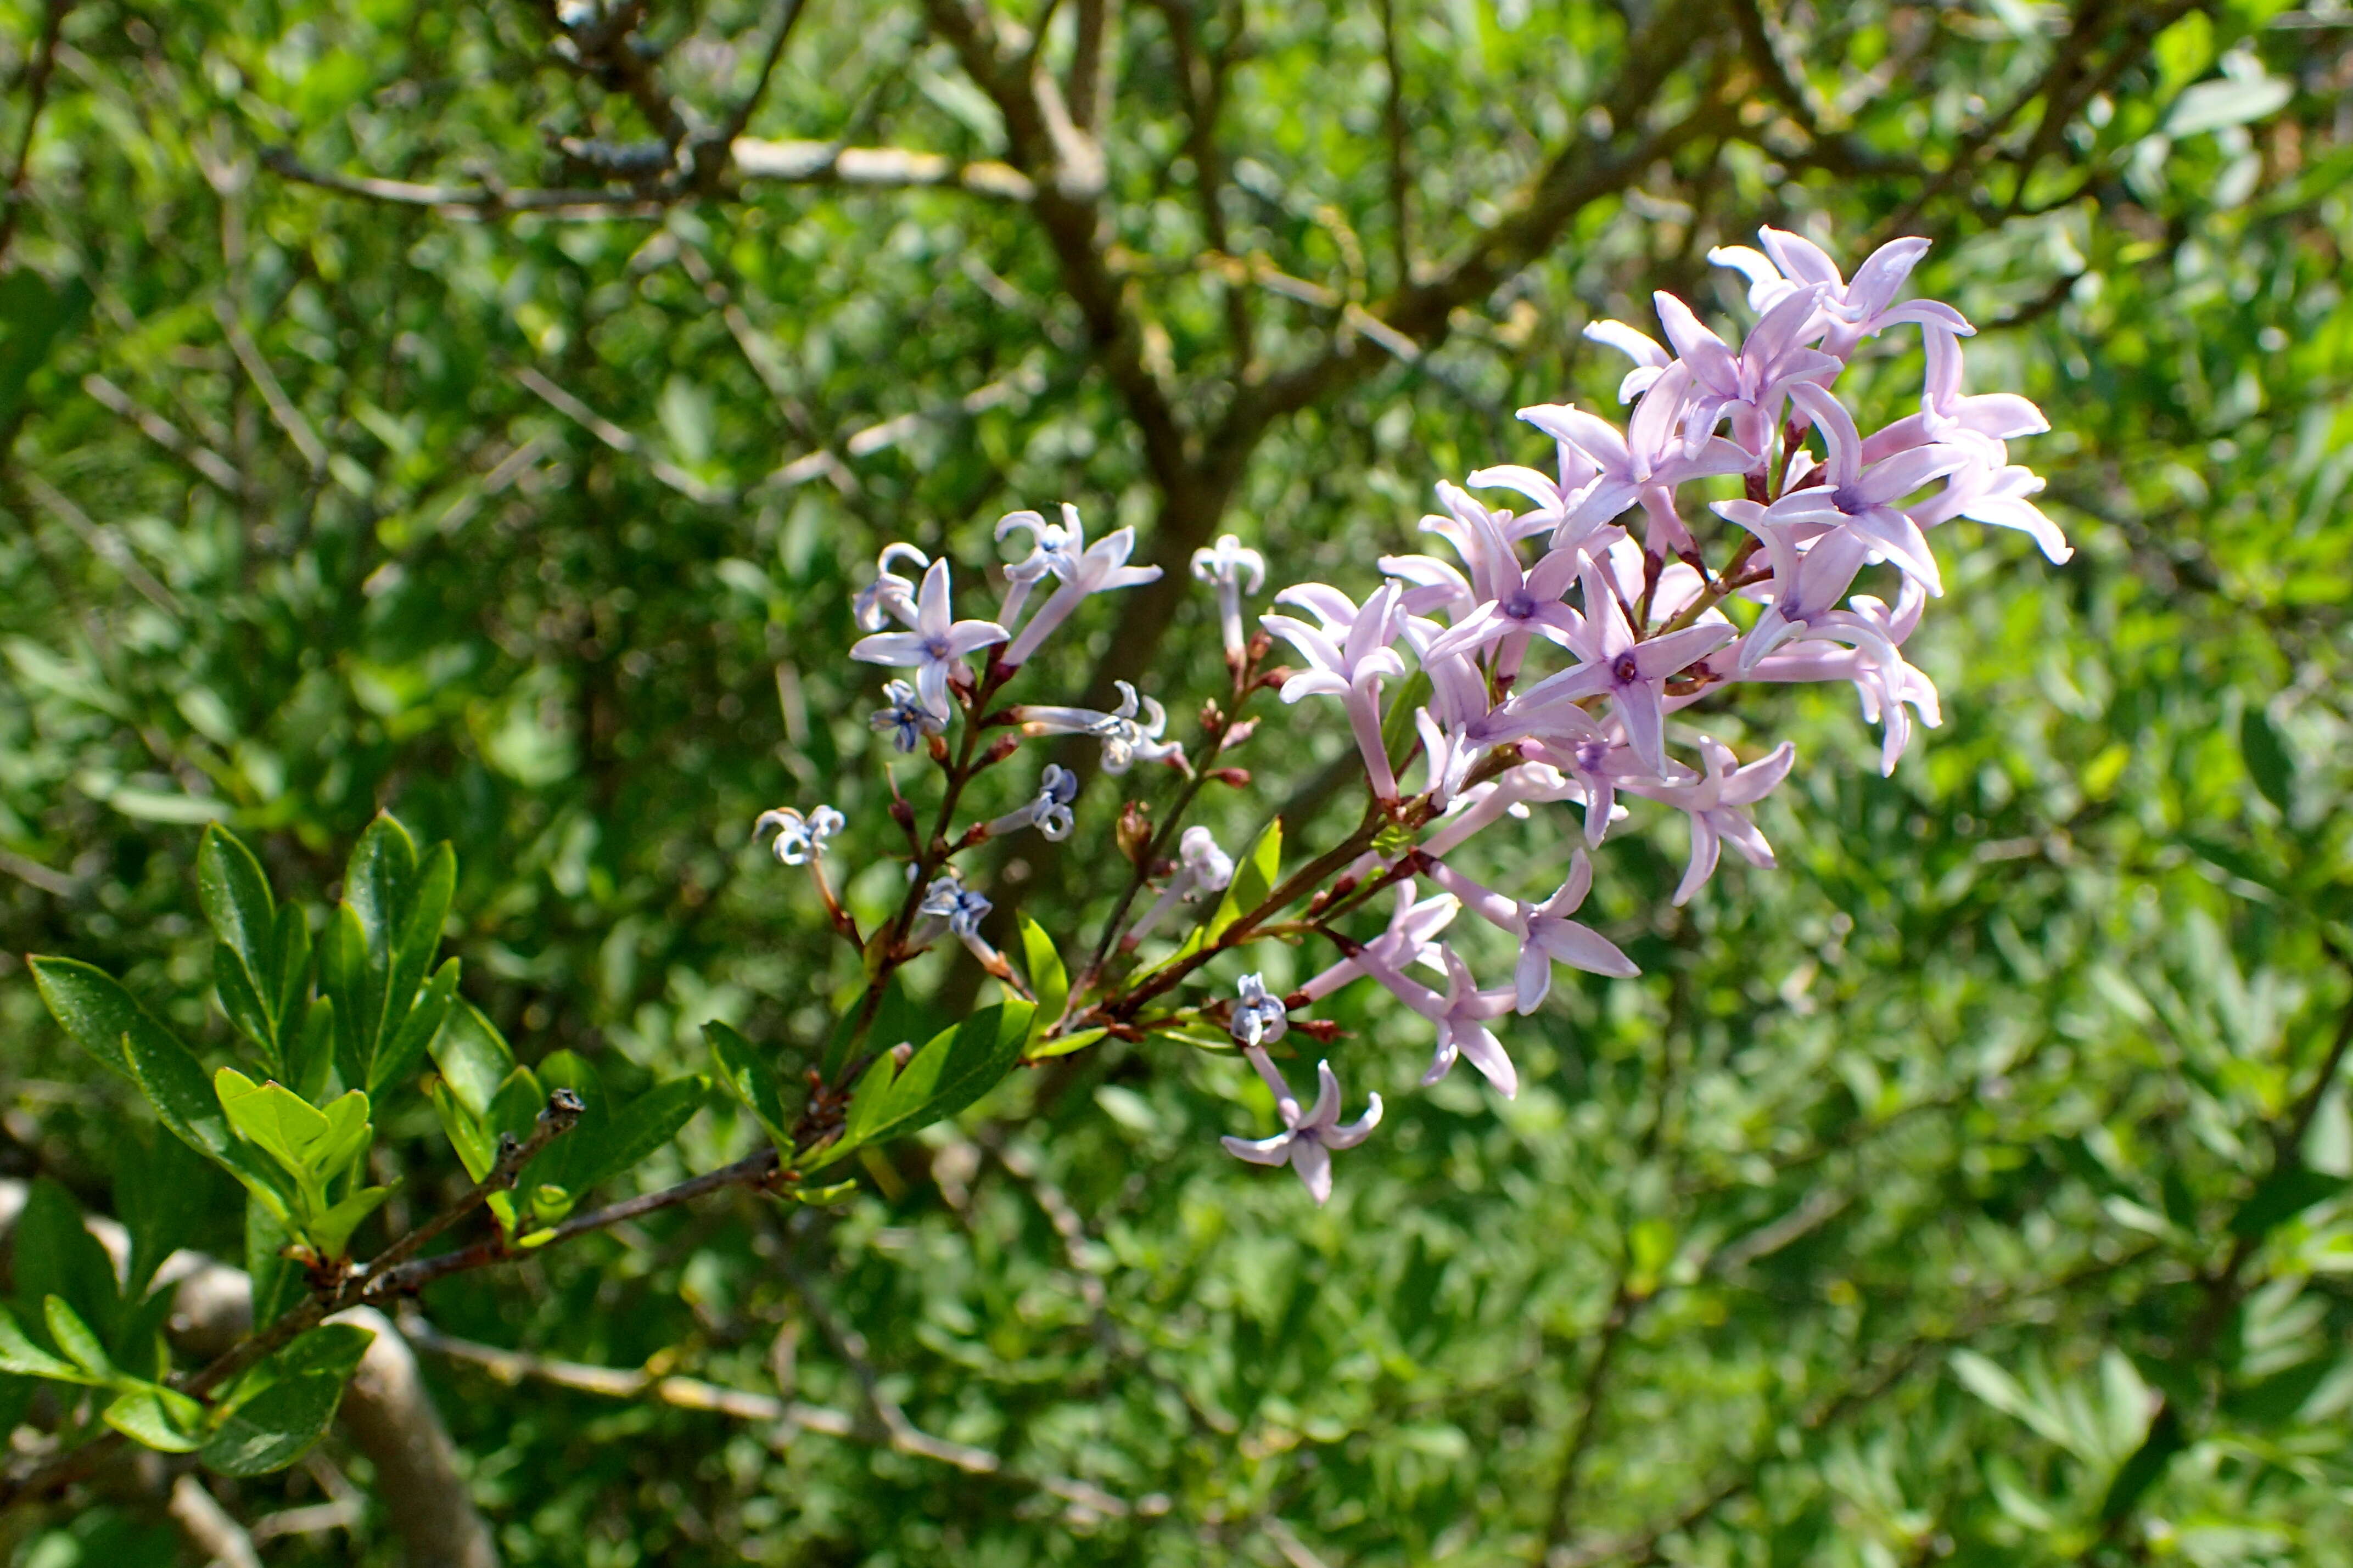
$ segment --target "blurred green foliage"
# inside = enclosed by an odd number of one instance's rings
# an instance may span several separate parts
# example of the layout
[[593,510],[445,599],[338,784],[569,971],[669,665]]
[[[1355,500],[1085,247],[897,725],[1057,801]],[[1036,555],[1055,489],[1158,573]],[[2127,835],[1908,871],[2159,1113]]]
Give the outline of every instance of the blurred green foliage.
[[[1764,813],[1781,870],[1728,873],[1675,914],[1680,830],[1641,812],[1599,858],[1591,915],[1646,974],[1567,984],[1509,1035],[1526,1088],[1505,1105],[1463,1077],[1412,1095],[1426,1041],[1393,1007],[1348,993],[1335,1057],[1392,1109],[1325,1210],[1215,1145],[1271,1124],[1265,1092],[1229,1058],[1103,1046],[1039,1071],[899,1153],[838,1214],[786,1214],[745,1194],[426,1295],[441,1334],[859,1413],[844,1434],[427,1362],[509,1563],[2353,1563],[2353,1116],[2316,1076],[2348,1026],[2348,671],[2353,481],[2353,21],[2325,5],[1466,3],[1052,5],[1039,58],[1105,150],[1106,185],[1071,239],[1050,198],[718,174],[676,191],[616,178],[614,147],[726,125],[791,22],[747,133],[1011,163],[1050,190],[941,0],[923,5],[643,7],[648,98],[609,56],[566,67],[551,7],[5,0],[6,151],[30,136],[0,289],[0,948],[98,963],[218,1060],[231,1046],[193,888],[201,824],[232,824],[285,898],[331,905],[346,848],[383,805],[458,856],[448,948],[525,1064],[570,1051],[626,1092],[712,1068],[704,1022],[817,1050],[854,971],[813,895],[747,843],[757,811],[830,800],[854,909],[896,897],[871,672],[847,665],[848,594],[892,538],[982,563],[999,512],[1068,499],[1176,563],[1207,527],[1237,529],[1292,578],[1367,587],[1374,553],[1406,547],[1433,479],[1546,454],[1511,410],[1570,396],[1607,408],[1619,368],[1577,334],[1671,287],[1724,316],[1738,295],[1703,258],[1769,220],[1852,257],[1891,231],[1939,240],[1918,280],[1975,320],[1973,384],[2035,396],[2055,430],[2023,447],[2079,553],[2052,569],[2013,536],[1939,535],[1949,591],[1915,646],[1947,715],[1889,781],[1842,691],[1744,692],[1715,733],[1798,739],[1799,771]],[[71,1050],[13,958],[0,961],[5,1161],[139,1226],[132,1091]],[[1039,689],[1136,672],[1179,714],[1222,677],[1209,606],[1170,598],[1171,626],[1098,606]],[[1212,795],[1230,846],[1288,799],[1290,843],[1332,837],[1317,773],[1345,737],[1303,709],[1260,731],[1249,792]],[[12,1517],[16,1560],[39,1568],[172,1560],[160,1495]],[[466,1178],[415,1099],[379,1130],[393,1224]],[[1113,889],[1034,852],[996,880],[1071,950]],[[323,1533],[263,1533],[270,1563],[396,1559],[385,1502]],[[236,1188],[176,1166],[178,1236],[241,1257]],[[218,1489],[248,1523],[309,1502],[357,1460],[330,1439],[325,1466]],[[752,1118],[713,1107],[642,1178],[671,1180],[756,1146]],[[1540,815],[1497,858],[1556,862],[1577,824]],[[1918,385],[1908,340],[1869,383],[1892,418]],[[483,192],[561,190],[587,210],[486,214]],[[1080,843],[1105,843],[1120,794],[1098,779],[1080,800]],[[1105,16],[1103,92],[1073,74],[1090,17]]]

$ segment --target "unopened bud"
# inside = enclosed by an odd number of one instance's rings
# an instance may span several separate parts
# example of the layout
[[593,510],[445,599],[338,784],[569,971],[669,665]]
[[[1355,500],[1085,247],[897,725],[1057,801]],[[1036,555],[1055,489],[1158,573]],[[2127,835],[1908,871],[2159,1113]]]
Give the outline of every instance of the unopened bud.
[[1237,788],[1247,787],[1251,776],[1249,770],[1238,767],[1226,767],[1208,771],[1205,776]]
[[903,828],[912,829],[914,822],[914,813],[912,805],[902,797],[893,800],[889,809],[892,820]]
[[1223,718],[1222,711],[1214,700],[1206,700],[1203,704],[1200,714],[1200,725],[1205,731],[1215,729]]
[[1258,687],[1271,689],[1280,687],[1291,679],[1294,673],[1288,666],[1278,666],[1262,673],[1255,683]]
[[1019,737],[1005,735],[993,743],[984,754],[981,764],[985,767],[996,765],[1013,754],[1020,743]]
[[949,750],[943,736],[935,734],[929,738],[929,754],[935,763],[945,764],[949,757]]
[[1247,645],[1248,657],[1252,663],[1263,658],[1272,647],[1271,635],[1261,629],[1250,637]]
[[1227,732],[1219,748],[1220,752],[1239,746],[1253,735],[1261,721],[1257,717],[1235,723]]
[[[1293,1019],[1290,1025],[1291,1028],[1322,1043],[1328,1044],[1337,1039],[1343,1032],[1336,1021],[1326,1019]],[[1296,1005],[1306,1005],[1304,999]]]
[[1122,853],[1132,862],[1140,864],[1151,843],[1153,832],[1148,817],[1149,806],[1132,800],[1124,804],[1115,832],[1116,841]]

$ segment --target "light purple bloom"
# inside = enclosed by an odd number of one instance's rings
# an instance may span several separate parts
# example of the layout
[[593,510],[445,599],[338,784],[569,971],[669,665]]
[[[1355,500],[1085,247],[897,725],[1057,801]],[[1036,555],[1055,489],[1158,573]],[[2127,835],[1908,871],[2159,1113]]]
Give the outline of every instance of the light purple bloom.
[[1083,549],[1083,531],[1076,527],[1076,510],[1064,502],[1065,522],[1050,522],[1037,510],[1022,510],[1007,514],[997,524],[994,535],[1000,542],[1016,531],[1029,533],[1033,543],[1029,556],[1004,568],[1008,586],[1000,612],[1000,621],[1009,628],[1018,626],[1021,611],[1035,585],[1050,574],[1067,581],[1076,571],[1079,552]]
[[1894,611],[1874,596],[1855,595],[1848,610],[1834,612],[1809,629],[1804,639],[1791,643],[1757,666],[1752,679],[1793,681],[1850,680],[1855,685],[1866,721],[1883,723],[1883,773],[1890,776],[1908,746],[1910,729],[1907,704],[1926,727],[1936,728],[1942,722],[1938,695],[1929,677],[1903,659],[1900,647],[1917,623],[1926,595],[1907,578]]
[[1535,405],[1520,409],[1517,416],[1582,452],[1595,466],[1595,477],[1572,500],[1554,537],[1562,543],[1574,543],[1580,529],[1611,521],[1640,501],[1653,526],[1652,549],[1670,555],[1691,547],[1692,541],[1674,514],[1669,492],[1685,480],[1715,475],[1743,473],[1759,461],[1752,453],[1727,440],[1711,436],[1690,450],[1676,433],[1682,395],[1690,384],[1688,370],[1671,365],[1643,397],[1624,434],[1608,422],[1568,405]]
[[1078,510],[1065,502],[1063,509],[1062,540],[1047,568],[1061,579],[1060,584],[1016,636],[1001,656],[1004,663],[1016,668],[1027,661],[1039,647],[1090,595],[1154,582],[1161,574],[1158,566],[1131,567],[1125,564],[1135,543],[1133,528],[1121,528],[1092,546],[1086,545]]
[[1751,308],[1767,312],[1799,290],[1817,288],[1825,351],[1844,361],[1862,340],[1894,325],[1910,322],[1966,334],[1975,331],[1953,307],[1932,300],[1894,303],[1895,293],[1931,247],[1925,238],[1903,237],[1883,244],[1859,266],[1850,283],[1826,252],[1797,234],[1767,227],[1758,232],[1765,254],[1743,246],[1711,249],[1709,261],[1737,269],[1749,279]]
[[[1715,510],[1759,537],[1772,569],[1771,601],[1741,645],[1736,668],[1743,676],[1783,641],[1833,611],[1860,572],[1873,546],[1857,530],[1841,525],[1821,531],[1816,510],[1804,510],[1804,521],[1788,521],[1751,500],[1715,502]],[[1811,541],[1801,545],[1800,531],[1813,531]],[[1814,492],[1797,492],[1800,499]]]
[[1828,452],[1821,483],[1787,492],[1766,513],[1773,521],[1816,522],[1851,527],[1876,552],[1893,560],[1933,595],[1942,595],[1941,577],[1920,527],[1894,503],[1932,481],[1971,464],[1971,448],[1958,444],[1934,443],[1893,453],[1865,466],[1862,442],[1852,416],[1832,395],[1818,387],[1803,384],[1791,388],[1791,398],[1821,432]]
[[1524,574],[1515,553],[1506,546],[1496,553],[1493,595],[1468,616],[1432,644],[1428,654],[1432,659],[1475,653],[1502,639],[1519,637],[1522,647],[1528,634],[1540,634],[1566,647],[1581,629],[1580,616],[1560,601],[1587,558],[1581,549],[1554,548]]
[[[1261,616],[1261,626],[1292,644],[1314,667],[1293,676],[1281,689],[1282,700],[1292,704],[1311,694],[1340,697],[1378,799],[1396,799],[1397,784],[1382,742],[1378,698],[1381,679],[1403,679],[1405,665],[1389,646],[1401,632],[1405,616],[1399,585],[1390,582],[1375,592],[1359,611],[1336,591],[1321,584],[1303,584],[1276,595],[1276,602],[1304,604],[1326,621],[1323,631],[1285,615]],[[1331,612],[1345,606],[1348,613],[1344,638],[1335,641],[1338,617]]]
[[1410,879],[1396,883],[1391,921],[1382,934],[1364,945],[1357,956],[1345,959],[1307,981],[1299,990],[1312,1002],[1332,994],[1367,973],[1362,959],[1365,954],[1395,969],[1415,963],[1443,972],[1442,959],[1433,939],[1451,923],[1461,908],[1460,900],[1446,892],[1418,900]]
[[1636,362],[1622,380],[1619,391],[1620,403],[1629,403],[1647,390],[1672,361],[1667,350],[1646,333],[1625,322],[1613,320],[1588,322],[1582,334],[1587,340],[1618,349]]
[[1577,650],[1586,662],[1538,681],[1506,705],[1516,715],[1525,715],[1554,703],[1605,695],[1637,755],[1655,773],[1665,772],[1662,683],[1732,639],[1736,633],[1728,625],[1702,624],[1638,643],[1616,595],[1597,569],[1588,568],[1585,593],[1587,613]]
[[1440,994],[1409,977],[1368,948],[1357,955],[1365,973],[1435,1026],[1437,1037],[1432,1063],[1420,1080],[1425,1087],[1447,1077],[1458,1058],[1466,1058],[1507,1099],[1517,1096],[1516,1068],[1486,1021],[1514,1011],[1517,996],[1515,989],[1481,990],[1461,958],[1450,947],[1440,947],[1439,954],[1448,980],[1445,993]]
[[1759,761],[1741,767],[1731,750],[1711,736],[1702,736],[1703,772],[1676,781],[1627,784],[1630,791],[1676,807],[1689,815],[1691,830],[1690,859],[1672,902],[1679,908],[1712,877],[1723,842],[1730,842],[1752,866],[1768,869],[1776,864],[1772,850],[1747,811],[1782,781],[1794,762],[1794,746],[1786,741]]
[[1924,531],[1957,516],[2028,533],[2052,563],[2063,564],[2073,553],[2061,528],[2028,499],[2044,489],[2045,480],[2022,466],[1972,462],[1952,472],[1943,491],[1905,510],[1908,519]]
[[1516,1011],[1524,1016],[1533,1012],[1549,992],[1552,964],[1556,962],[1585,972],[1622,978],[1637,976],[1640,971],[1616,945],[1572,918],[1590,890],[1591,863],[1584,849],[1574,850],[1569,871],[1558,889],[1541,904],[1506,897],[1441,863],[1428,872],[1430,879],[1460,898],[1465,909],[1515,937],[1522,946],[1515,973]]
[[[1841,369],[1841,361],[1806,345],[1820,294],[1811,289],[1792,292],[1766,311],[1746,336],[1737,354],[1673,295],[1655,293],[1655,308],[1693,384],[1683,415],[1686,450],[1698,451],[1722,418],[1732,418],[1732,440],[1750,457],[1745,468],[1761,465],[1770,446],[1784,399],[1797,385],[1831,380]],[[1644,407],[1679,383],[1672,365],[1644,395]]]
[[979,921],[992,910],[992,901],[977,891],[966,888],[952,875],[941,875],[930,884],[917,910],[921,915],[942,921],[953,934],[968,941],[977,936]]
[[1286,1131],[1267,1139],[1253,1141],[1228,1135],[1220,1140],[1229,1153],[1261,1166],[1290,1163],[1318,1205],[1327,1201],[1332,1190],[1330,1152],[1356,1147],[1379,1124],[1383,1106],[1378,1093],[1368,1095],[1366,1114],[1356,1121],[1345,1126],[1338,1123],[1342,1091],[1327,1061],[1318,1063],[1319,1092],[1313,1109],[1303,1112],[1286,1081],[1263,1050],[1253,1048],[1246,1053],[1275,1095],[1276,1107]]
[[1177,870],[1150,907],[1134,923],[1123,940],[1123,946],[1131,948],[1143,941],[1180,899],[1191,900],[1207,892],[1220,892],[1230,884],[1234,869],[1232,858],[1220,848],[1208,826],[1194,825],[1180,835]]
[[916,670],[915,686],[923,705],[944,721],[951,713],[948,692],[951,675],[965,669],[962,661],[972,653],[1006,639],[1006,628],[993,621],[953,620],[948,564],[944,558],[932,563],[925,574],[909,631],[877,633],[864,637],[850,649],[850,657],[860,661]]

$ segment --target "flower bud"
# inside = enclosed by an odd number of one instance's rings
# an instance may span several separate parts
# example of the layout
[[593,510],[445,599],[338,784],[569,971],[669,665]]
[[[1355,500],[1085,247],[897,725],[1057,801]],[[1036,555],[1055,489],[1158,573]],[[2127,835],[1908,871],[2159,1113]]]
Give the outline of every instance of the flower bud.
[[1251,777],[1249,770],[1238,767],[1227,767],[1208,771],[1205,777],[1220,782],[1233,787],[1240,788],[1247,786]]
[[1148,818],[1149,806],[1132,800],[1124,804],[1114,834],[1120,850],[1131,862],[1141,864],[1154,836]]

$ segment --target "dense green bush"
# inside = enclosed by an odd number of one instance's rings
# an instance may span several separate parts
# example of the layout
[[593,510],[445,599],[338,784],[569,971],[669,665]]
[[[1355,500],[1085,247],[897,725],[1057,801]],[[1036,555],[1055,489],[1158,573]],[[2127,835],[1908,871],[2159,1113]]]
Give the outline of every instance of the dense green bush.
[[[834,803],[848,905],[870,927],[900,893],[872,670],[849,663],[851,592],[891,539],[982,566],[1000,513],[1071,500],[1171,569],[1159,585],[1088,610],[1039,682],[1108,701],[1113,677],[1148,669],[1181,728],[1226,679],[1213,610],[1182,568],[1216,532],[1239,531],[1291,579],[1370,585],[1375,554],[1410,548],[1433,480],[1550,454],[1511,413],[1536,401],[1611,407],[1620,363],[1579,335],[1668,287],[1730,316],[1737,284],[1704,257],[1772,222],[1856,255],[1893,234],[1938,242],[1917,283],[1970,315],[1977,384],[2024,390],[2053,423],[2031,453],[2078,552],[2055,569],[2008,533],[1945,552],[1947,597],[1913,647],[1946,712],[1891,779],[1844,691],[1793,688],[1707,715],[1727,738],[1795,737],[1802,766],[1762,813],[1782,868],[1730,868],[1678,912],[1682,828],[1640,814],[1602,857],[1588,917],[1642,965],[1640,981],[1567,977],[1511,1037],[1524,1088],[1506,1104],[1462,1075],[1415,1096],[1428,1031],[1361,989],[1334,1001],[1351,1084],[1389,1095],[1390,1117],[1324,1208],[1216,1147],[1271,1113],[1232,1056],[1105,1041],[854,1167],[851,1196],[797,1206],[739,1187],[425,1290],[402,1310],[471,1499],[505,1562],[2351,1562],[2353,1125],[2337,1067],[2353,1025],[2353,869],[2348,845],[2353,26],[2339,9],[2229,3],[1816,6],[1753,0],[1287,7],[1202,0],[997,5],[9,4],[0,396],[1,1161],[22,1183],[10,1298],[37,1338],[50,1293],[152,1346],[137,1296],[169,1242],[254,1268],[265,1302],[302,1292],[228,1179],[177,1152],[134,1089],[49,1022],[22,954],[67,954],[116,977],[212,1067],[283,1077],[299,1053],[277,1003],[243,1044],[197,886],[206,823],[223,823],[320,942],[380,809],[455,857],[440,942],[461,969],[435,1060],[502,1037],[538,1086],[607,1089],[668,1137],[598,1200],[658,1190],[765,1147],[734,1101],[674,1087],[727,1072],[703,1026],[814,1056],[862,976],[817,898],[749,841],[763,809]],[[204,1559],[227,1519],[271,1562],[397,1560],[425,1515],[349,1421],[291,1470],[223,1451],[22,1489],[77,1440],[71,1401],[12,1383],[9,1546],[28,1565]],[[1204,796],[1229,847],[1279,809],[1293,842],[1331,842],[1355,819],[1343,726],[1270,704],[1247,787]],[[431,1100],[387,1079],[365,1182],[396,1188],[353,1234],[364,1258],[469,1187]],[[997,922],[1092,932],[1117,881],[1031,840],[991,859]],[[290,1432],[354,1346],[329,1332],[265,1391]],[[1861,367],[1864,400],[1894,418],[1920,384],[1909,339]],[[1166,803],[1142,773],[1089,784],[1074,845],[1107,845],[1123,792]],[[980,999],[976,970],[926,959],[908,989],[946,1016]],[[1533,821],[1495,854],[1557,863],[1577,835],[1569,817]],[[92,1260],[76,1211],[130,1226],[128,1275]]]

